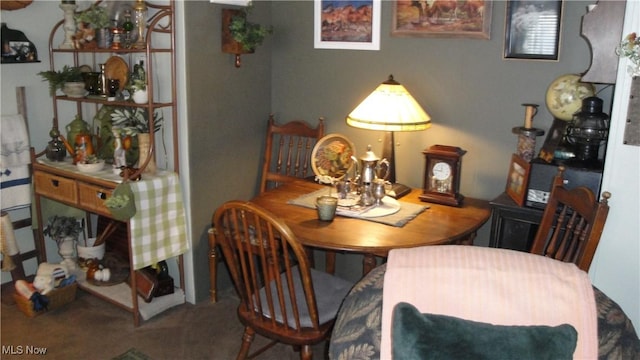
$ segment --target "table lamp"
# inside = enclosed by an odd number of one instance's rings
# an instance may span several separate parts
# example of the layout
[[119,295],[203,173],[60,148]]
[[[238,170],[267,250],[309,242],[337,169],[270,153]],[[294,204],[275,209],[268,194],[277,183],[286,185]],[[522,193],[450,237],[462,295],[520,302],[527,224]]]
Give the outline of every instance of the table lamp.
[[405,185],[396,183],[395,165],[394,132],[399,131],[414,131],[425,130],[431,126],[430,117],[407,90],[390,75],[387,81],[381,84],[347,116],[346,121],[348,125],[358,128],[386,131],[384,140],[382,157],[390,161],[389,175],[388,179],[392,184],[392,190],[389,194],[397,199],[409,193],[411,189]]

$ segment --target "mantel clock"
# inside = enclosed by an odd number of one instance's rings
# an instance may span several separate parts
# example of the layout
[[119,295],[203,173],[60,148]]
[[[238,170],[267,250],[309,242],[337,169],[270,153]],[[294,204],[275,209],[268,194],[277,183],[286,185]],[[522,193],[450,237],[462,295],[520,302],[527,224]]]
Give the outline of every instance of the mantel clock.
[[443,145],[434,145],[423,151],[426,162],[424,177],[423,193],[419,197],[423,201],[436,203],[453,206],[461,206],[464,197],[459,192],[461,169],[461,157],[467,152],[458,147]]

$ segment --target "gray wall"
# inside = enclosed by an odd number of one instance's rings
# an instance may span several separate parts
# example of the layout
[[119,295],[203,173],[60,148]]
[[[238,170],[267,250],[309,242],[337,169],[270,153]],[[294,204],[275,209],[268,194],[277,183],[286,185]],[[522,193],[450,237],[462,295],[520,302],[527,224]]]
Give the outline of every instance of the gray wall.
[[[234,55],[221,53],[221,6],[202,1],[185,1],[187,103],[189,127],[188,133],[189,143],[188,147],[190,173],[188,178],[191,186],[191,210],[194,268],[196,287],[196,299],[201,300],[208,296],[209,284],[207,231],[214,210],[225,201],[235,199],[250,199],[256,190],[256,179],[259,179],[260,155],[263,146],[271,99],[271,81],[270,77],[271,61],[269,40],[253,54],[242,56],[242,67],[234,68]],[[268,23],[270,18],[270,5],[266,2],[257,2],[249,19],[262,23]],[[219,289],[230,286],[229,280],[221,276]]]
[[[353,141],[360,155],[364,152],[367,144],[372,144],[377,154],[381,153],[380,133],[348,127],[344,120],[346,115],[391,74],[410,91],[432,117],[432,127],[425,131],[413,133],[396,133],[396,168],[398,181],[414,187],[421,187],[424,165],[422,150],[434,144],[455,145],[468,151],[463,157],[461,193],[466,196],[491,199],[504,191],[507,171],[511,155],[516,150],[517,138],[511,131],[513,127],[524,125],[524,102],[541,105],[533,125],[547,130],[553,121],[543,102],[548,85],[561,74],[584,72],[590,66],[590,49],[586,41],[580,37],[581,19],[591,1],[564,1],[559,61],[502,60],[506,1],[494,1],[490,40],[439,38],[400,38],[391,36],[392,1],[382,1],[380,51],[313,49],[313,1],[279,1],[272,4],[272,21],[276,30],[273,41],[272,82],[272,111],[283,121],[294,118],[301,118],[313,121],[320,116],[325,116],[327,133],[343,133]],[[349,278],[356,275],[361,263],[355,258],[339,258],[338,273]],[[489,227],[488,223],[479,233],[475,243],[488,245]],[[602,92],[609,102],[610,93],[608,89]],[[539,137],[538,146],[545,140]]]
[[523,125],[524,113],[523,103],[541,104],[539,114],[535,117],[534,125],[547,130],[553,120],[543,103],[546,89],[553,79],[562,74],[584,72],[590,65],[590,51],[587,42],[579,36],[582,16],[589,2],[565,1],[559,62],[510,60],[502,60],[506,1],[494,1],[491,40],[424,38],[399,38],[390,36],[392,9],[392,1],[382,1],[381,51],[369,51],[313,49],[313,2],[273,2],[272,12],[275,29],[272,74],[272,109],[282,120],[297,117],[313,120],[319,116],[326,116],[327,131],[343,133],[353,141],[361,154],[365,151],[367,143],[372,143],[379,154],[381,148],[377,141],[380,133],[347,127],[344,117],[381,82],[391,74],[410,91],[432,117],[433,128],[417,133],[396,133],[396,139],[401,144],[396,148],[398,180],[416,187],[422,186],[423,159],[422,150],[433,144],[457,145],[469,152],[464,156],[461,191],[464,195],[489,199],[503,191],[510,155],[516,148],[516,136],[511,133],[512,127]]
[[[185,18],[187,33],[187,71],[192,200],[192,212],[197,298],[205,297],[208,286],[207,261],[206,231],[213,210],[224,201],[236,198],[249,199],[256,189],[266,118],[271,111],[281,123],[296,118],[315,123],[320,116],[325,116],[327,133],[343,133],[352,140],[361,154],[369,143],[380,154],[379,133],[347,127],[344,117],[381,82],[391,74],[410,91],[432,117],[433,126],[425,132],[396,134],[397,181],[421,188],[424,160],[421,151],[434,143],[459,146],[468,151],[463,160],[461,192],[466,196],[491,199],[504,190],[508,164],[517,142],[510,129],[523,124],[524,114],[522,103],[540,103],[540,111],[534,120],[534,125],[547,130],[553,121],[543,102],[547,86],[560,74],[585,72],[591,62],[588,43],[580,37],[581,19],[591,1],[564,1],[559,61],[502,60],[506,1],[494,1],[490,40],[438,38],[399,38],[390,36],[392,9],[392,1],[382,1],[381,51],[369,51],[313,49],[313,1],[254,1],[255,7],[250,18],[275,27],[275,33],[255,54],[243,56],[240,70],[233,67],[233,56],[220,52],[220,6],[202,2],[186,2]],[[348,278],[357,278],[360,267],[359,257],[351,255],[338,258],[338,273]],[[477,243],[488,244],[488,224],[480,231]],[[609,102],[611,91],[609,87],[600,94]]]

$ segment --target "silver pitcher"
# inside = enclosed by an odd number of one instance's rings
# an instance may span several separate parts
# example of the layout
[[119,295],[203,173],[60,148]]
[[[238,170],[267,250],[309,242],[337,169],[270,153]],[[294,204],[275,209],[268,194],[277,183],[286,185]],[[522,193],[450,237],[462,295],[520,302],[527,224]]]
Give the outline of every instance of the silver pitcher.
[[360,192],[361,198],[361,204],[366,206],[371,205],[375,202],[375,198],[372,192],[372,184],[378,180],[385,180],[388,178],[390,169],[390,162],[386,159],[380,159],[371,149],[371,145],[368,145],[366,154],[359,159],[352,157],[356,166],[356,176],[355,183]]

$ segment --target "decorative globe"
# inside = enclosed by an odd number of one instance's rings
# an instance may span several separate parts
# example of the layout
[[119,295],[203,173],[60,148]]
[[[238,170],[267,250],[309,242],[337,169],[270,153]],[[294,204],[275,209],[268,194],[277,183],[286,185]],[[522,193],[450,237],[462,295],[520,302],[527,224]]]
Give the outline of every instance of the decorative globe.
[[581,77],[576,74],[567,74],[557,77],[549,86],[546,93],[546,105],[552,115],[556,118],[567,121],[572,120],[574,114],[581,109],[583,99],[595,95],[595,87],[589,83],[580,82]]

